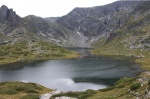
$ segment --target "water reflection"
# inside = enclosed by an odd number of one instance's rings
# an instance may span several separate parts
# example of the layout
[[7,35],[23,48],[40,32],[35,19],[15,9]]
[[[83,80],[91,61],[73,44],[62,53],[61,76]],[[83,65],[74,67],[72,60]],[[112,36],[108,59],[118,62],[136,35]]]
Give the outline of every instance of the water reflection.
[[59,88],[59,90],[72,91],[84,91],[88,89],[92,89],[96,90],[97,89],[101,89],[107,87],[107,85],[100,84],[102,85],[98,84],[95,84],[86,82],[82,82],[78,83],[74,82],[72,79],[66,78],[62,78],[64,79],[59,79],[53,80],[50,82],[49,87],[54,89],[58,87],[58,84],[59,86],[58,90]]

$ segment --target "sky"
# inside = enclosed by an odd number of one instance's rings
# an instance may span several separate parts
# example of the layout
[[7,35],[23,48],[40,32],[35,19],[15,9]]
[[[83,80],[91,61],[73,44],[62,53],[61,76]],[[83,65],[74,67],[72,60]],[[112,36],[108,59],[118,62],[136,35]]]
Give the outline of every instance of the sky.
[[116,0],[0,0],[0,6],[5,5],[9,8],[12,8],[19,16],[23,17],[29,15],[34,15],[42,17],[56,17],[65,15],[75,8],[76,7],[88,7],[99,6],[111,3],[115,1],[118,1]]

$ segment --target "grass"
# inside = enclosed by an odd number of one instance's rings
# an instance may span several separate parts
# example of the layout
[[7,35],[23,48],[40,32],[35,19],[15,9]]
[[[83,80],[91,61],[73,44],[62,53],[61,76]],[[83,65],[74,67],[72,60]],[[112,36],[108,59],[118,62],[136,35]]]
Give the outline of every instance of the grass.
[[92,90],[87,90],[84,92],[71,92],[63,93],[56,95],[55,95],[52,97],[50,98],[53,99],[56,97],[65,96],[72,97],[80,99],[87,99],[85,98],[90,97],[94,95],[95,93],[96,95],[96,91]]
[[[124,35],[126,36],[121,37],[119,36],[115,38],[110,42],[106,43],[102,46],[100,48],[100,46],[97,48],[91,51],[92,54],[99,55],[105,55],[110,56],[108,55],[124,56],[135,57],[139,57],[134,61],[137,63],[141,64],[143,69],[150,70],[150,50],[148,48],[144,48],[140,49],[141,48],[136,48],[132,49],[128,47],[130,47],[129,42],[134,42],[137,44],[141,44],[142,42],[143,41],[139,42],[136,42],[134,41],[140,38],[138,37],[144,36],[142,37],[147,36],[145,37],[150,36],[149,33],[145,34],[140,34],[137,36],[132,35],[136,32],[134,31],[128,31],[126,32],[131,32],[131,33]],[[147,40],[146,38],[145,40]]]
[[[1,83],[0,84],[0,98],[2,98],[7,99],[11,97],[11,99],[38,99],[38,97],[42,94],[47,93],[53,91],[38,84],[32,83],[14,82],[3,82]],[[5,97],[7,98],[4,98]]]
[[141,87],[141,83],[136,83],[134,84],[133,84],[130,86],[130,90],[135,90],[140,88]]
[[116,86],[112,86],[102,89],[99,90],[102,92],[106,92],[114,89],[115,87]]
[[39,99],[39,96],[37,95],[26,95],[24,96],[23,96],[19,99]]
[[55,45],[51,43],[47,42],[32,42],[22,41],[24,42],[19,42],[12,44],[14,45],[8,44],[4,45],[0,45],[0,65],[2,65],[14,63],[21,62],[36,61],[40,60],[57,59],[61,59],[74,58],[78,57],[78,54],[77,53],[66,49]]
[[[70,92],[58,94],[59,95],[55,95],[50,99],[55,99],[53,98],[63,96],[74,97],[80,99],[135,99],[134,95],[130,94],[130,93],[132,90],[133,87],[135,89],[132,91],[137,91],[137,92],[144,89],[142,89],[142,87],[139,87],[139,82],[134,78],[121,78],[120,80],[116,82],[113,86],[108,87],[104,89],[97,90],[93,91],[95,90],[88,90],[84,92]],[[144,88],[146,88],[146,86],[143,87]]]
[[[147,83],[142,86],[141,85],[141,84],[137,79],[140,78],[140,77],[136,77],[136,79],[135,78],[122,78],[118,81],[112,86],[104,89],[101,89],[95,92],[97,93],[92,96],[84,99],[136,99],[134,93],[138,93],[142,95],[144,95],[145,90],[148,86],[148,84]],[[144,77],[146,76],[142,75],[141,77]]]
[[142,64],[142,68],[146,70],[150,70],[150,60],[149,62],[150,58],[150,51],[148,50],[147,50],[142,53],[145,57],[137,59],[134,61],[140,64]]
[[39,90],[42,90],[42,87],[33,83],[28,83],[14,82],[2,82],[0,85],[0,94],[5,94],[10,95],[17,94],[19,92],[34,93],[39,93]]

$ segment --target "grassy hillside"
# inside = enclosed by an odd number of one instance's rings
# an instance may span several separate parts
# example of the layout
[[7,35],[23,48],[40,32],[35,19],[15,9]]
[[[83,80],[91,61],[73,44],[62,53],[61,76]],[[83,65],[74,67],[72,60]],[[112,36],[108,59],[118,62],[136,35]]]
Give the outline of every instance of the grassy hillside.
[[47,93],[52,91],[52,90],[38,84],[32,83],[15,82],[14,82],[4,82],[0,83],[0,99],[39,99],[39,96],[42,94]]
[[19,62],[26,63],[34,61],[42,60],[55,59],[61,59],[72,58],[76,58],[78,56],[76,52],[70,51],[64,48],[60,47],[48,42],[39,41],[33,42],[35,41],[23,41],[21,42],[17,42],[13,44],[1,44],[0,47],[0,65],[3,65],[13,63]]
[[107,89],[102,89],[98,91],[97,92],[97,93],[92,96],[86,99],[138,99],[136,98],[145,99],[149,99],[149,96],[147,95],[149,91],[150,85],[150,79],[149,81],[150,77],[149,72],[145,72],[143,73],[139,76],[134,79],[135,78],[123,78],[121,79],[117,82],[116,82],[114,86],[106,88]]
[[[124,33],[120,34],[112,40],[108,42],[106,40],[104,41],[100,41],[96,43],[96,44],[97,48],[91,51],[93,54],[100,55],[119,55],[133,57],[137,57],[138,59],[134,61],[140,63],[141,63],[143,68],[149,70],[150,70],[150,62],[147,60],[150,60],[150,52],[148,44],[150,40],[150,32],[147,32],[143,34],[142,33],[143,32],[139,31],[137,32],[141,33],[141,34],[135,36],[134,33],[136,33],[136,31],[127,31]],[[97,46],[98,45],[102,45],[103,46]],[[118,33],[117,31],[116,33]],[[105,41],[105,45],[104,43]],[[102,44],[103,42],[103,45]]]
[[149,14],[142,17],[140,16],[135,20],[132,15],[130,19],[125,26],[119,28],[119,29],[112,33],[110,35],[108,38],[102,39],[97,42],[94,45],[93,43],[93,47],[95,47],[95,49],[91,51],[93,54],[100,55],[121,55],[123,56],[136,57],[141,59],[137,59],[136,62],[138,62],[142,64],[144,69],[150,70],[150,62],[147,60],[150,60],[150,28],[149,19],[146,17],[150,15]]

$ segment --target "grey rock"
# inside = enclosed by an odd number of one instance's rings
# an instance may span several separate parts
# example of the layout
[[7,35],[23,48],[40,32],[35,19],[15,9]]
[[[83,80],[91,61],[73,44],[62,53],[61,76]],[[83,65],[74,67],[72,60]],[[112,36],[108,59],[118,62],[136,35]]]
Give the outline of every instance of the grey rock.
[[3,34],[7,34],[12,32],[13,30],[17,28],[17,26],[20,26],[21,24],[21,18],[12,10],[14,9],[8,9],[8,7],[4,5],[2,5],[2,7],[0,9],[0,30],[1,30]]
[[52,91],[52,92],[40,95],[39,99],[49,99],[54,95],[61,93],[60,91]]
[[2,23],[7,20],[8,11],[8,7],[4,5],[2,5],[2,7],[0,9],[0,22]]
[[57,97],[54,99],[77,99],[79,98],[75,98],[62,96],[63,97]]

